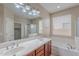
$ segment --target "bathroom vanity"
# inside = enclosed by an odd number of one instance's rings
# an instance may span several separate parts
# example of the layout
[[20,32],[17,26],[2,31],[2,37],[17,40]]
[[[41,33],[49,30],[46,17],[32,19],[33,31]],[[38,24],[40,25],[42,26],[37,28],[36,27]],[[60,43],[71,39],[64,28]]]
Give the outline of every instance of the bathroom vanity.
[[49,41],[40,47],[33,51],[25,55],[30,56],[49,56],[51,53],[51,40]]
[[6,43],[5,41],[5,44],[0,44],[0,56],[47,56],[51,55],[51,39],[50,38],[40,37],[41,38],[36,37],[34,39],[33,37],[29,38],[20,40],[10,41]]

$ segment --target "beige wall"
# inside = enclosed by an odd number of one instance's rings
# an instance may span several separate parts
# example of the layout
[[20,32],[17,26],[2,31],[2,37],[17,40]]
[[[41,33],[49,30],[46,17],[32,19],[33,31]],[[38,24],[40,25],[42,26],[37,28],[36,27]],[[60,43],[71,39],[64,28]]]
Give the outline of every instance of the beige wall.
[[4,42],[5,41],[14,40],[14,18],[13,13],[9,10],[3,5],[0,5],[0,43]]
[[48,12],[46,12],[48,11],[44,9],[40,4],[37,3],[31,4],[31,6],[41,11],[39,12],[41,13],[40,16],[42,18],[43,24],[43,33],[42,34],[46,36],[49,36],[50,34],[50,17]]
[[[26,36],[25,31],[24,33],[25,29],[24,30],[25,25],[28,25],[26,24],[31,23],[26,20],[28,19],[23,19],[18,17],[15,15],[8,9],[3,5],[0,5],[0,42],[9,41],[10,40],[14,40],[14,22],[19,23],[23,24],[22,25],[22,35],[21,33],[22,38],[25,38]],[[41,34],[48,36],[49,36],[50,32],[50,20],[49,13],[39,4],[34,4],[31,6],[33,6],[38,9],[39,9],[41,13],[41,17],[43,21],[43,33]],[[15,18],[15,16],[16,16],[16,17]],[[37,25],[37,27],[38,27],[38,26]],[[38,30],[37,29],[37,31],[38,31]],[[28,33],[27,32],[27,34],[28,34]]]
[[[12,10],[9,10],[6,6],[2,5],[0,5],[0,43],[7,41],[11,40],[9,41],[14,40],[14,22],[17,23],[21,23],[22,25],[22,32],[21,30],[22,34],[21,33],[22,38],[28,37],[27,36],[24,31],[25,31],[25,24],[26,26],[29,22],[26,21],[28,20],[21,18],[20,18],[15,15],[13,15],[15,14],[10,11]],[[15,18],[15,16],[16,16],[16,17]]]
[[38,35],[39,29],[39,20],[41,19],[38,18],[36,19],[32,19],[32,23],[35,24],[36,24],[36,32]]
[[5,41],[9,41],[14,40],[14,14],[8,9],[4,6],[4,39]]
[[0,5],[0,43],[4,41],[4,26],[3,28],[4,24],[3,22],[4,22],[3,18],[4,12],[3,14],[4,9],[2,5]]
[[[78,16],[79,17],[79,6],[61,11],[59,12],[54,13],[51,15],[51,21],[52,21],[53,17],[56,17],[57,16],[67,15],[67,14],[70,14],[71,15],[71,21],[72,23],[71,23],[71,31],[72,31],[72,36],[69,38],[68,37],[64,37],[69,39],[69,42],[71,45],[74,45],[75,44],[75,35],[76,35],[76,21]],[[58,37],[62,39],[62,36],[55,36],[55,37]],[[51,33],[54,30],[51,28]],[[51,24],[52,25],[52,24]],[[52,26],[51,26],[52,27]],[[53,35],[54,36],[54,35]]]

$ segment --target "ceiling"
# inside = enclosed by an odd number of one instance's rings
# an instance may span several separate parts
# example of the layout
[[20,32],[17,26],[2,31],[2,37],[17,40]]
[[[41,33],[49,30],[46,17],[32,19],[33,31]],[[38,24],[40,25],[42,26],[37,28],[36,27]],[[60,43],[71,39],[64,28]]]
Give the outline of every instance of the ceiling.
[[4,3],[5,7],[9,9],[11,12],[15,14],[15,16],[18,16],[22,18],[32,19],[39,18],[36,16],[32,16],[26,15],[28,14],[21,11],[23,10],[19,10],[21,9],[15,7],[14,3]]
[[40,5],[44,7],[49,13],[52,13],[56,12],[69,8],[79,5],[79,3],[41,3]]
[[[56,12],[69,8],[79,5],[78,3],[40,3],[40,5],[46,9],[49,13],[53,13]],[[28,16],[28,15],[20,10],[21,9],[16,8],[14,4],[13,3],[9,4],[11,3],[8,3],[4,4],[5,6],[6,7],[12,11],[16,16],[20,16],[24,18],[33,19],[38,17],[36,17]],[[60,6],[60,8],[57,8],[57,6]],[[32,3],[32,5],[33,5],[33,4]]]

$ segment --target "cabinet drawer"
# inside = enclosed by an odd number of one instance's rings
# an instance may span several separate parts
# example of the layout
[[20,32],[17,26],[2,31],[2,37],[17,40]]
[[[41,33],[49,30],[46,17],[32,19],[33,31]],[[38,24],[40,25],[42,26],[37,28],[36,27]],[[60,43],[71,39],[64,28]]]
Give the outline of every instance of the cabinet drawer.
[[44,45],[42,46],[36,50],[36,54],[42,51],[43,49],[44,51]]
[[40,51],[40,52],[35,55],[37,56],[44,56],[44,50]]

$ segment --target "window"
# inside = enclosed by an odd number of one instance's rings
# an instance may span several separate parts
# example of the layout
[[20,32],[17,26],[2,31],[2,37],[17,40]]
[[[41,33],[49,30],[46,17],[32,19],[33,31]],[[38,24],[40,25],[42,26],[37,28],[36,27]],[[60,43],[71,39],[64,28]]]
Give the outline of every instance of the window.
[[76,37],[79,37],[79,16],[76,23]]
[[42,20],[39,20],[39,33],[42,33],[43,31],[43,29]]
[[36,24],[31,24],[31,34],[37,33],[36,32]]
[[61,16],[55,17],[53,19],[53,35],[60,35],[67,36],[71,36],[71,15],[63,15],[65,16]]

